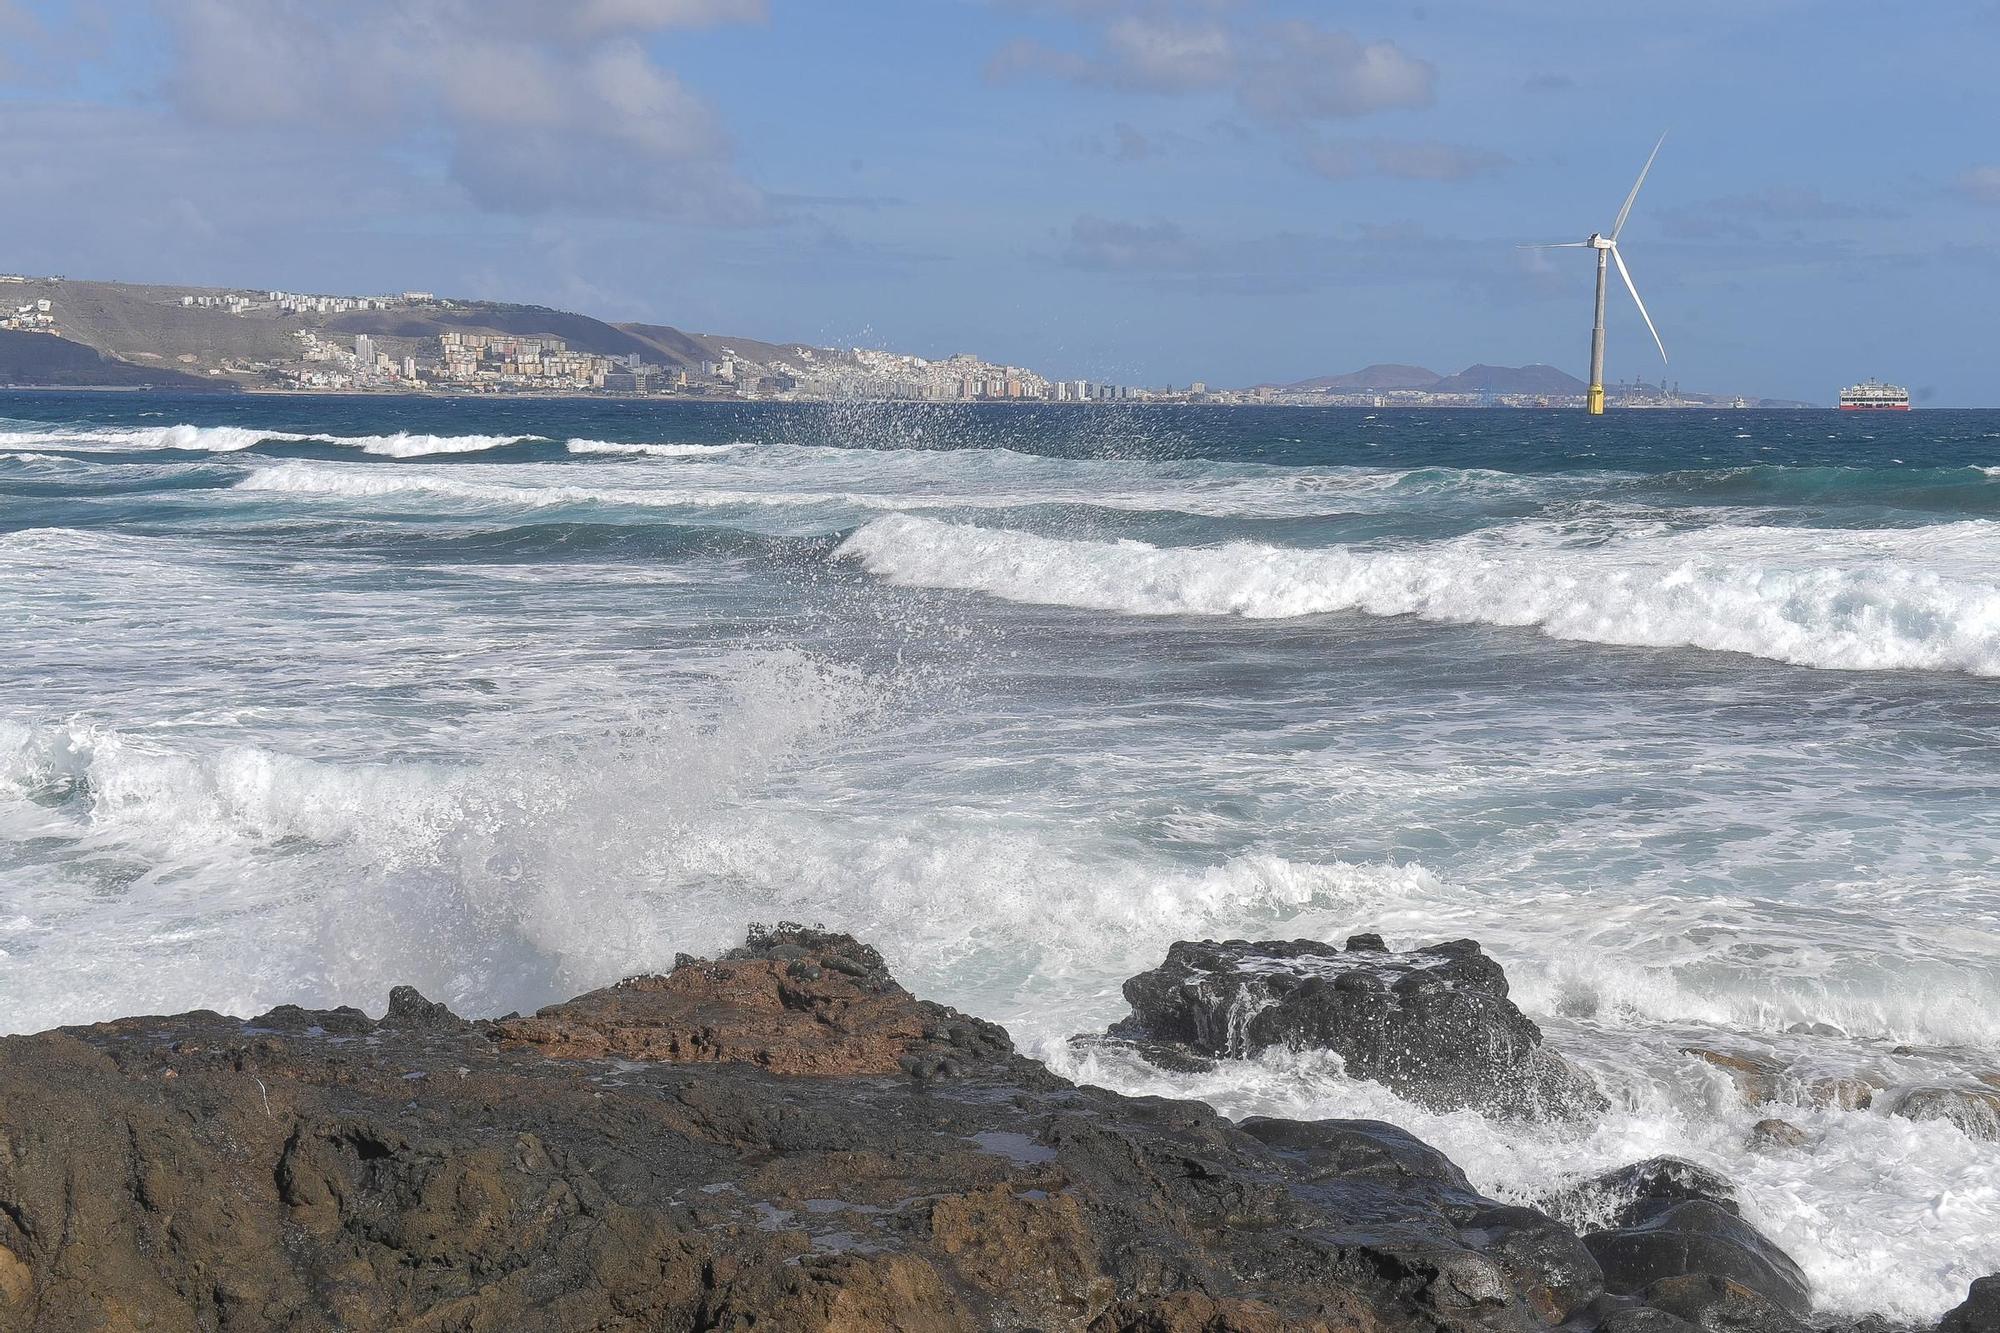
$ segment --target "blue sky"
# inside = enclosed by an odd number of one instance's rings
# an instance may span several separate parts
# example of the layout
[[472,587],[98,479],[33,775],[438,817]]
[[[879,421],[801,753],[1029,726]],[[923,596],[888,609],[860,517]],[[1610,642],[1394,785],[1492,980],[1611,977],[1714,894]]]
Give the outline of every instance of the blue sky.
[[[980,354],[1066,375],[1149,383],[1281,381],[1393,360],[1435,367],[1546,361],[1583,373],[1592,275],[1587,254],[1522,252],[1519,241],[1577,239],[1608,224],[1654,138],[1670,133],[1622,247],[1686,387],[1823,400],[1868,373],[1906,382],[1932,405],[2000,404],[1993,325],[2000,302],[2000,5],[1952,0],[1893,6],[1782,0],[1683,0],[1671,6],[1520,0],[1318,5],[1269,0],[390,0],[0,0],[0,189],[0,268],[135,280],[336,290],[424,288],[756,336]],[[1620,293],[1612,306],[1610,377],[1663,373],[1637,316]]]

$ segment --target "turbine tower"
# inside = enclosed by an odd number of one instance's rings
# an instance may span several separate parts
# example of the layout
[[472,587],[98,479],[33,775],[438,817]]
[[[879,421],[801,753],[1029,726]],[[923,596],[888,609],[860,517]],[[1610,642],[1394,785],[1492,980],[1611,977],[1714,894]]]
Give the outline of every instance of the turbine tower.
[[1596,252],[1595,312],[1591,344],[1588,413],[1600,416],[1604,411],[1604,360],[1607,277],[1609,265],[1614,262],[1658,348],[1664,365],[1668,361],[1664,345],[1649,316],[1618,248],[1617,240],[1630,214],[1637,196],[1665,138],[1663,134],[1647,160],[1618,213],[1608,236],[1594,232],[1586,241],[1526,246],[1531,249],[1569,248],[1590,248]]

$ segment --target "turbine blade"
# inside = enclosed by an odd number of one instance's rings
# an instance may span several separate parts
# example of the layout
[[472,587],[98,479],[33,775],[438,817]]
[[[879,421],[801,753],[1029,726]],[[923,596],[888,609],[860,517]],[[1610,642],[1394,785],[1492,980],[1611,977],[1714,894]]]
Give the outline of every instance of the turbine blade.
[[1624,226],[1638,194],[1663,143],[1666,135],[1663,133],[1648,158],[1617,216],[1610,233],[1610,239],[1616,241]]
[[1628,269],[1619,251],[1614,246],[1611,250],[1612,257],[1634,301],[1658,347],[1664,364],[1668,361],[1663,343],[1637,291]]
[[1589,242],[1569,242],[1567,243],[1537,243],[1521,244],[1516,248],[1529,249],[1574,248],[1584,248],[1588,246]]

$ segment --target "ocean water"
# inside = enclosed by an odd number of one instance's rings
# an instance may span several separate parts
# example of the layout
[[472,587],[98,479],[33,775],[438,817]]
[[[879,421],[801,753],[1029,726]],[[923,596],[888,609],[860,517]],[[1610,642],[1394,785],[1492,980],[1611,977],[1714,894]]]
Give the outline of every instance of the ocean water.
[[[1380,1115],[1437,1142],[1491,1193],[1529,1200],[1576,1174],[1674,1151],[1738,1180],[1748,1212],[1802,1262],[1826,1310],[1933,1318],[2000,1263],[2000,1144],[1871,1109],[1791,1108],[1810,1143],[1774,1153],[1746,1146],[1759,1110],[1688,1046],[1759,1055],[1790,1072],[1971,1088],[2000,1071],[2000,413],[1625,413],[769,406],[20,394],[0,396],[0,1030],[22,1031],[137,1012],[382,1002],[403,981],[474,1015],[530,1007],[738,940],[750,921],[815,920],[868,937],[914,990],[996,1019],[1064,1073],[1127,1090],[1203,1097],[1231,1114]],[[1521,1126],[1422,1111],[1318,1058],[1290,1054],[1173,1076],[1065,1041],[1123,1016],[1119,984],[1183,936],[1340,938],[1363,929],[1404,945],[1472,935],[1505,963],[1521,1005],[1610,1091],[1615,1107],[1594,1127]]]

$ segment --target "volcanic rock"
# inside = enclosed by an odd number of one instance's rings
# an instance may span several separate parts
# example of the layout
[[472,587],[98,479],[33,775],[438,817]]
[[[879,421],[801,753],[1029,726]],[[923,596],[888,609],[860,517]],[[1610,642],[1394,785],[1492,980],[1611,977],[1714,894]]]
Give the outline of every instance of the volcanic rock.
[[1786,1309],[1744,1284],[1714,1274],[1698,1273],[1664,1279],[1649,1286],[1643,1294],[1646,1309],[1668,1314],[1705,1333],[1806,1333],[1806,1325]]
[[1574,1222],[1585,1231],[1614,1229],[1634,1225],[1678,1203],[1701,1199],[1733,1214],[1739,1212],[1733,1185],[1716,1173],[1679,1157],[1659,1156],[1614,1169],[1568,1185],[1545,1201],[1551,1211]]
[[1757,1311],[1768,1305],[1773,1313],[1756,1317],[1788,1323],[1807,1314],[1810,1302],[1804,1276],[1788,1256],[1741,1217],[1732,1185],[1712,1171],[1678,1158],[1657,1156],[1565,1187],[1549,1200],[1550,1211],[1581,1227],[1583,1243],[1599,1264],[1607,1291],[1617,1295],[1640,1295],[1645,1302],[1698,1325],[1744,1305],[1744,1298],[1709,1283],[1665,1288],[1681,1294],[1672,1301],[1655,1300],[1651,1290],[1658,1284],[1691,1277],[1711,1278],[1748,1291]]
[[1939,1324],[1938,1333],[2000,1333],[2000,1274],[1975,1279],[1971,1284],[1967,1300],[1947,1313]]
[[1811,1307],[1804,1275],[1787,1255],[1733,1211],[1706,1200],[1694,1199],[1672,1204],[1631,1225],[1584,1235],[1583,1243],[1600,1266],[1607,1290],[1621,1294],[1638,1293],[1658,1281],[1698,1274],[1732,1280],[1795,1317],[1803,1317]]
[[1123,989],[1133,1015],[1111,1030],[1115,1037],[1175,1042],[1203,1056],[1242,1057],[1273,1047],[1328,1050],[1340,1056],[1349,1075],[1378,1081],[1430,1109],[1473,1108],[1488,1114],[1534,1118],[1569,1117],[1601,1111],[1608,1103],[1589,1078],[1543,1044],[1541,1030],[1509,1000],[1505,972],[1470,939],[1398,953],[1388,951],[1376,935],[1355,936],[1344,949],[1308,940],[1176,942],[1161,967],[1128,979]]
[[351,1011],[274,1011],[253,1023],[201,1011],[0,1040],[0,1328],[50,1333],[143,1327],[168,1333],[411,1329],[456,1333],[701,1329],[1275,1333],[1279,1330],[1535,1333],[1592,1307],[1602,1284],[1585,1245],[1543,1212],[1483,1199],[1447,1159],[1399,1130],[1368,1122],[1229,1122],[1205,1106],[1073,1086],[1015,1053],[1002,1030],[908,996],[869,949],[846,937],[799,930],[764,933],[736,954],[595,992],[521,1020],[462,1022],[408,992],[379,1023]]

